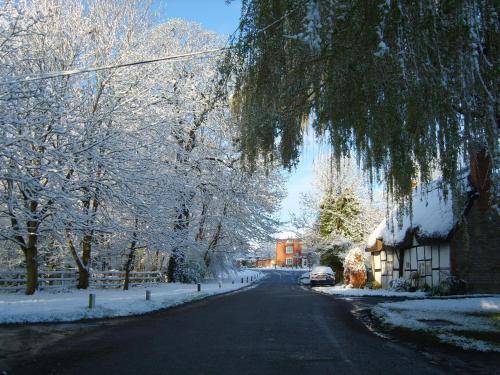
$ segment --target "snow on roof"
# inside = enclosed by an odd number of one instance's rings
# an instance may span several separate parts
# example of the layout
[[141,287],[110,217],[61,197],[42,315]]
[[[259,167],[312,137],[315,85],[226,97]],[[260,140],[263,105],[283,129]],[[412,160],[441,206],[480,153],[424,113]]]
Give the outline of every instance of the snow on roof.
[[425,188],[419,188],[415,190],[412,196],[412,202],[413,208],[412,217],[409,212],[402,215],[402,225],[400,226],[398,222],[398,216],[400,208],[396,207],[377,227],[372,233],[368,239],[367,244],[368,248],[373,247],[378,239],[382,240],[384,244],[391,246],[397,245],[404,241],[406,235],[409,230],[415,230],[420,237],[433,238],[446,238],[455,225],[456,221],[453,214],[451,197],[444,198],[442,188],[439,187],[439,181],[435,181]]
[[282,231],[284,232],[277,233],[275,236],[276,239],[279,240],[294,239],[298,239],[299,237],[297,234],[297,233],[290,231]]

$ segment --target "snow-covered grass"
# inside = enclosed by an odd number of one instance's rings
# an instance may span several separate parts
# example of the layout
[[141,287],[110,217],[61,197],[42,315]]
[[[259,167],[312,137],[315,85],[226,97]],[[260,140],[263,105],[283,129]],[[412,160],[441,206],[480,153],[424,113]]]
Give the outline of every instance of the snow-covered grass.
[[[210,296],[237,290],[250,285],[252,275],[255,281],[260,272],[245,270],[240,272],[236,272],[223,279],[220,288],[217,280],[208,281],[201,284],[201,292],[197,292],[197,284],[182,284],[178,283],[149,285],[144,287],[134,287],[127,291],[111,289],[72,290],[58,293],[43,291],[30,296],[17,293],[0,294],[0,323],[20,323],[51,322],[74,321],[84,319],[90,319],[116,317],[142,314],[160,309],[178,305]],[[92,309],[88,309],[88,301],[89,293],[96,294],[96,306]],[[145,297],[146,290],[151,290],[151,300],[146,302]],[[248,276],[249,283],[245,283]],[[240,279],[244,277],[244,284]]]
[[425,292],[405,292],[393,291],[382,289],[361,289],[349,288],[343,285],[334,285],[336,286],[324,287],[319,286],[311,288],[315,291],[324,294],[332,295],[349,296],[349,297],[356,296],[368,296],[391,297],[421,298],[423,298],[426,296]]
[[385,325],[392,328],[400,327],[417,331],[423,331],[433,334],[441,341],[467,349],[471,349],[483,351],[500,351],[500,296],[471,297],[447,299],[445,298],[416,300],[378,304],[371,312]]

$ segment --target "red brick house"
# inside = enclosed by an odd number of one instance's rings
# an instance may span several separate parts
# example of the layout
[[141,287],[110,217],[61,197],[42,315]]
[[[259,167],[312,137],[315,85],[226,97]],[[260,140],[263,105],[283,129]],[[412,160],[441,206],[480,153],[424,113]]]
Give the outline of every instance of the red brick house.
[[290,238],[286,239],[278,239],[276,243],[276,258],[275,262],[276,266],[283,267],[303,267],[307,264],[304,264],[306,258],[302,252],[302,240],[295,238]]

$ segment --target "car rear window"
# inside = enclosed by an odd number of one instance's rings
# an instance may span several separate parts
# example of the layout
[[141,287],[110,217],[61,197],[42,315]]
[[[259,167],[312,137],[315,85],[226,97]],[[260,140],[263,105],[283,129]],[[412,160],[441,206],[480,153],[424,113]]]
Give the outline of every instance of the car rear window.
[[311,272],[314,273],[321,273],[334,274],[333,270],[329,267],[325,266],[316,266],[318,267],[314,267]]

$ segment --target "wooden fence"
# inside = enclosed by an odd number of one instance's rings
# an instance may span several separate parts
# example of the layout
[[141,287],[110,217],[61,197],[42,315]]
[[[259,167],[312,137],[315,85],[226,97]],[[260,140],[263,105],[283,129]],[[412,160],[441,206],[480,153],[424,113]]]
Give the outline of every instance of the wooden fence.
[[[70,289],[76,287],[78,280],[78,272],[75,270],[58,270],[54,271],[47,271],[39,272],[38,277],[38,290],[56,289]],[[96,271],[91,273],[90,282],[90,286],[96,288],[118,288],[123,287],[125,279],[125,271]],[[0,291],[17,291],[25,289],[26,285],[26,277],[25,273],[17,271],[0,272]],[[131,271],[129,276],[130,286],[164,282],[167,282],[165,273],[156,271],[144,272],[135,272]]]
[[[118,288],[123,287],[125,279],[125,271],[97,271],[92,274],[90,281],[91,286],[99,288]],[[155,271],[145,272],[130,272],[129,279],[129,286],[148,284],[152,283],[167,282],[166,277],[164,273]]]

